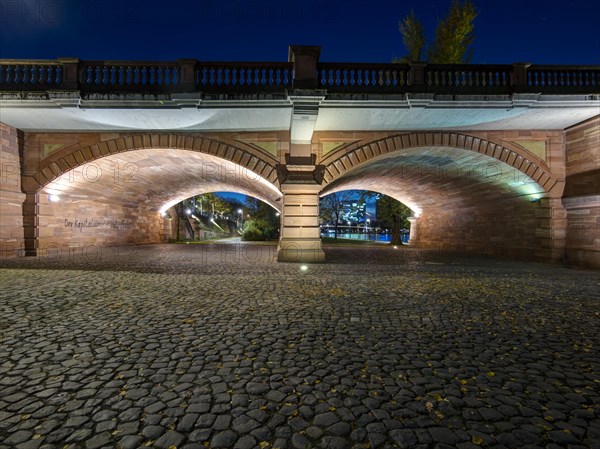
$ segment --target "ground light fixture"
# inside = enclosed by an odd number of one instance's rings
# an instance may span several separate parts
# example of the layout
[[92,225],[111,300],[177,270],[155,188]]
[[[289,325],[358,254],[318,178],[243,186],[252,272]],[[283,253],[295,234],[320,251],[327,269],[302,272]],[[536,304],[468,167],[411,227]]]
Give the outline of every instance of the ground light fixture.
[[306,265],[301,265],[300,268],[301,271],[306,271],[308,270],[308,266]]

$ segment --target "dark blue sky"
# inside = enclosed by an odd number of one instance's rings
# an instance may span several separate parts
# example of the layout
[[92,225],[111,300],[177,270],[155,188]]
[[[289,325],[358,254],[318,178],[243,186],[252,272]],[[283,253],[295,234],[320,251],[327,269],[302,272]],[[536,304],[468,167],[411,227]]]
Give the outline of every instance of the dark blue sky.
[[[387,62],[404,53],[397,22],[412,8],[424,23],[428,36],[432,36],[437,20],[446,13],[451,0],[346,0],[342,1],[324,0],[169,0],[0,0],[0,58],[54,59],[65,56],[94,59],[174,60],[178,58],[194,58],[210,61],[286,61],[289,44],[322,45],[321,61],[334,62]],[[508,63],[524,61],[540,64],[600,64],[600,0],[474,0],[480,12],[477,19],[473,63]]]

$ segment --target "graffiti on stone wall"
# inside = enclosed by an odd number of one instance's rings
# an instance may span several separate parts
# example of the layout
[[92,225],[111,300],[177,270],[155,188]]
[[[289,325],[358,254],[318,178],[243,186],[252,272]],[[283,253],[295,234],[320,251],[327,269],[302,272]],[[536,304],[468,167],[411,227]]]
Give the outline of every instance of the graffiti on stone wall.
[[64,227],[75,229],[81,231],[91,229],[103,229],[124,230],[133,229],[133,220],[121,219],[122,220],[107,218],[86,218],[84,219],[64,219]]

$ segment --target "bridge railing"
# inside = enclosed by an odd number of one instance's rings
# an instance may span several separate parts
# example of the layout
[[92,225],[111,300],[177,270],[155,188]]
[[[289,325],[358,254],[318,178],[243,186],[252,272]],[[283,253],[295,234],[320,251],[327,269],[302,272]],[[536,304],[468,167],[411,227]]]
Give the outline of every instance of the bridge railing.
[[175,90],[180,83],[181,77],[179,65],[175,62],[113,61],[80,61],[77,72],[78,76],[77,82],[81,90],[88,92],[127,91],[136,92],[134,91],[157,92]]
[[[297,87],[295,75],[299,68],[294,62],[205,62],[189,59],[167,62],[135,61],[86,61],[75,59],[41,60],[6,60],[0,60],[0,91],[12,92],[78,90],[85,93],[173,93],[177,92],[236,93],[286,92]],[[522,93],[569,94],[600,94],[600,66],[565,66],[533,65],[521,63],[506,65],[444,64],[411,63],[407,64],[385,63],[330,63],[313,61],[313,68],[308,71],[315,74],[310,86],[332,94],[357,93],[383,94],[412,92],[446,94],[499,94]],[[302,70],[304,87],[307,81],[306,70]]]
[[509,65],[449,64],[430,64],[424,63],[394,64],[330,63],[319,63],[317,76],[319,87],[330,93],[403,93],[410,92],[452,94],[508,94],[512,93],[583,94],[600,93],[600,66],[550,66],[532,65],[520,63]]
[[600,67],[596,66],[562,66],[540,65],[531,65],[527,71],[527,86],[532,89],[540,89],[565,93],[578,90],[584,92],[592,91],[599,92],[600,82]]
[[424,67],[424,83],[428,91],[437,91],[442,90],[459,92],[464,91],[478,92],[485,91],[493,91],[501,93],[509,91],[515,84],[513,78],[513,67],[510,65],[488,65],[438,64],[429,64]]
[[291,63],[261,63],[247,62],[243,63],[237,62],[198,62],[196,70],[196,85],[198,90],[205,91],[209,90],[216,91],[221,91],[231,89],[235,90],[237,89],[248,90],[252,89],[261,90],[284,88],[292,88],[293,78],[293,68]]
[[293,80],[293,64],[286,62],[203,62],[193,60],[181,60],[173,62],[133,61],[98,61],[68,60],[0,60],[0,91],[80,90],[87,93],[158,93],[181,92],[245,92],[286,90],[292,88]]
[[317,77],[319,83],[319,87],[334,92],[374,92],[381,91],[398,92],[405,91],[409,83],[409,72],[410,68],[408,64],[378,64],[356,63],[352,64],[344,63],[319,63]]
[[60,89],[63,84],[63,66],[61,62],[56,60],[0,60],[0,90],[37,90]]

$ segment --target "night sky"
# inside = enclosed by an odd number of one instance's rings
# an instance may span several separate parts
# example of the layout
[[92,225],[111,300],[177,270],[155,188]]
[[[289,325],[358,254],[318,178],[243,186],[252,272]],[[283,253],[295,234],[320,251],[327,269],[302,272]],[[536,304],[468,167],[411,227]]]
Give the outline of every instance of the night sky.
[[[319,45],[323,47],[321,60],[331,62],[388,62],[404,53],[397,24],[412,8],[424,24],[428,37],[432,37],[437,20],[446,13],[451,0],[343,0],[248,0],[242,1],[210,0],[0,0],[0,58],[54,59],[60,57],[113,60],[122,59],[166,61],[182,58],[193,58],[209,61],[286,61],[289,44]],[[472,63],[497,63],[530,62],[538,64],[600,64],[600,2],[596,0],[474,0],[480,12],[476,22],[476,37]]]

